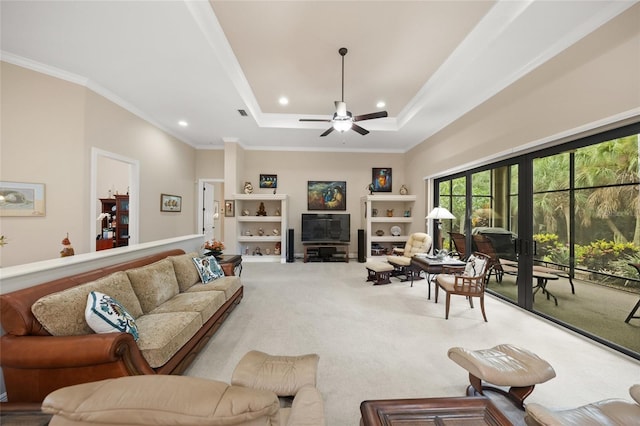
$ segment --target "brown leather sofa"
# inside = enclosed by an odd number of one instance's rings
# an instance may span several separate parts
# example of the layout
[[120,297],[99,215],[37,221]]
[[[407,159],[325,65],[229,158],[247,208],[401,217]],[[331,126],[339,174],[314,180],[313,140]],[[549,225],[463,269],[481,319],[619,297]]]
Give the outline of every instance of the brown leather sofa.
[[[0,339],[0,361],[9,403],[40,402],[52,391],[67,386],[125,376],[165,374],[181,374],[243,297],[243,288],[238,277],[223,277],[208,284],[201,284],[195,266],[190,267],[192,253],[185,254],[183,250],[170,250],[161,253],[63,278],[20,290],[0,295],[0,318],[5,334]],[[152,347],[155,343],[153,334],[160,334],[163,330],[158,321],[146,320],[146,335],[136,342],[131,334],[123,332],[94,334],[84,319],[84,307],[89,292],[107,285],[114,291],[121,292],[122,283],[133,282],[137,279],[145,284],[135,294],[141,301],[138,316],[167,319],[173,313],[184,318],[190,318],[189,329],[181,333],[182,342],[166,342],[163,348]],[[51,333],[53,326],[61,328],[59,324],[45,326],[32,311],[35,304],[42,309],[43,300],[52,299],[58,301],[45,306],[53,322],[67,321],[71,331]],[[173,271],[172,288],[176,294],[165,294],[161,300],[143,300],[155,291],[166,292],[164,285],[157,285],[156,266],[162,266],[165,276]],[[196,299],[205,300],[207,312],[189,312]],[[145,273],[150,284],[144,282]]]

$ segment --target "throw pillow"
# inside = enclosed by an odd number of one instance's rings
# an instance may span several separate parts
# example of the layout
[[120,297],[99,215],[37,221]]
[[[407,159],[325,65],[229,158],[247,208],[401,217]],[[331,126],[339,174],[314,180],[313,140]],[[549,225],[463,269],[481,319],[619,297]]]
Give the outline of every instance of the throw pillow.
[[96,291],[91,291],[87,298],[87,303],[85,311],[85,318],[88,324],[94,332],[99,333],[122,332],[127,332],[133,335],[134,339],[138,341],[138,330],[134,319],[124,307],[118,301],[107,295]]
[[472,255],[468,259],[465,267],[464,275],[474,277],[480,275],[484,271],[485,267],[486,259]]
[[224,276],[224,273],[214,256],[204,256],[200,257],[194,257],[193,260],[200,276],[202,283],[206,284],[207,283]]

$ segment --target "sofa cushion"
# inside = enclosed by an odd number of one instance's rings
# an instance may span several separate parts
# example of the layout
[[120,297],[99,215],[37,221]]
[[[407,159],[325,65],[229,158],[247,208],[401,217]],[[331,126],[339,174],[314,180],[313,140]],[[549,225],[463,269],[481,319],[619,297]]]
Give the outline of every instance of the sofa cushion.
[[241,282],[239,277],[235,276],[225,276],[206,284],[201,283],[201,282],[194,285],[187,290],[187,293],[195,292],[208,291],[223,291],[227,300],[232,297],[235,293],[241,286]]
[[109,295],[119,301],[132,316],[136,318],[142,315],[142,309],[127,275],[123,270],[102,278],[64,290],[60,292],[52,293],[37,300],[32,306],[32,313],[49,333],[55,336],[63,336],[93,334],[93,330],[88,325],[85,318],[85,310],[87,298],[91,291],[99,291]]
[[85,312],[85,318],[91,329],[97,333],[126,332],[131,333],[136,341],[138,338],[138,332],[135,320],[127,310],[116,300],[105,294],[95,291],[93,291],[88,294]]
[[184,292],[189,288],[200,281],[200,276],[193,262],[193,258],[198,256],[198,252],[193,252],[182,255],[167,257],[172,261],[174,268],[177,281],[179,286],[180,292]]
[[204,256],[200,257],[194,257],[193,261],[199,274],[201,282],[208,283],[216,279],[224,276],[224,273],[214,256]]
[[152,368],[157,368],[163,365],[195,335],[202,326],[202,322],[200,314],[196,312],[173,312],[167,313],[146,314],[138,318],[136,322],[138,327],[139,337],[137,343],[143,356]]
[[166,375],[142,375],[109,379],[61,388],[48,395],[42,404],[42,410],[46,413],[55,415],[52,424],[59,420],[68,420],[60,424],[108,425],[117,423],[131,425],[241,425],[279,425],[279,404],[277,396],[271,392],[228,385],[222,382],[193,377]]
[[172,261],[168,259],[163,260],[138,268],[130,269],[126,271],[129,277],[134,291],[138,297],[141,306],[144,313],[148,313],[177,294],[179,289]]
[[151,314],[159,313],[178,312],[184,311],[187,312],[195,312],[199,313],[203,324],[216,313],[219,308],[224,304],[226,300],[224,292],[220,291],[209,291],[207,292],[181,293],[154,309]]

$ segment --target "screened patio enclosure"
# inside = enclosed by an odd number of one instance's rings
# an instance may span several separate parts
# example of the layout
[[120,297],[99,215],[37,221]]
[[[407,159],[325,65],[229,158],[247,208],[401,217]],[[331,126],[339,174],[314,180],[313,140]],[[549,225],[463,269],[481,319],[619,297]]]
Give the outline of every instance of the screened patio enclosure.
[[[435,204],[449,209],[457,219],[443,221],[441,234],[443,248],[455,251],[450,232],[464,234],[466,253],[481,249],[479,234],[488,237],[497,256],[510,265],[493,273],[486,289],[491,293],[636,358],[640,360],[640,319],[624,320],[640,298],[640,276],[638,270],[629,264],[640,263],[640,190],[638,138],[640,123],[630,125],[557,146],[435,180]],[[558,306],[551,297],[548,307],[545,289],[557,298]]]

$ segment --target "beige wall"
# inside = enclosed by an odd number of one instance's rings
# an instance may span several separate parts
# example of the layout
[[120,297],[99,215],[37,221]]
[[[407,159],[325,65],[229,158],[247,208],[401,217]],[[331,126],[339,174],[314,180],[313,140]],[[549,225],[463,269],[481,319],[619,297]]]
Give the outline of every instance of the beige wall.
[[[77,254],[90,251],[90,232],[94,227],[95,218],[90,218],[90,206],[95,200],[89,200],[90,182],[90,156],[92,147],[140,161],[140,221],[139,242],[146,242],[195,232],[196,179],[194,166],[196,150],[93,92],[81,86],[2,62],[1,67],[1,123],[2,153],[0,163],[0,180],[46,183],[46,216],[37,218],[29,217],[1,217],[0,232],[8,238],[8,244],[1,249],[0,266],[4,267],[58,257],[62,239],[68,234]],[[161,192],[183,196],[182,213],[161,213],[159,208]]]
[[315,152],[288,152],[244,150],[243,167],[239,173],[239,186],[235,188],[237,193],[242,193],[242,184],[246,181],[253,183],[254,193],[272,193],[274,190],[260,189],[258,183],[260,174],[276,174],[278,178],[277,194],[288,194],[289,200],[288,225],[294,229],[296,254],[302,252],[301,237],[301,214],[307,212],[307,182],[311,180],[322,181],[346,181],[346,211],[335,211],[335,213],[349,213],[351,221],[351,241],[350,252],[357,253],[357,229],[361,228],[360,217],[360,197],[368,194],[367,186],[372,181],[372,167],[392,167],[392,193],[397,194],[401,184],[405,183],[404,154]]
[[410,181],[415,185],[426,176],[432,176],[454,168],[502,153],[508,154],[537,141],[613,117],[640,108],[640,3],[593,33],[503,91],[409,152],[406,156],[406,167],[411,173]]

